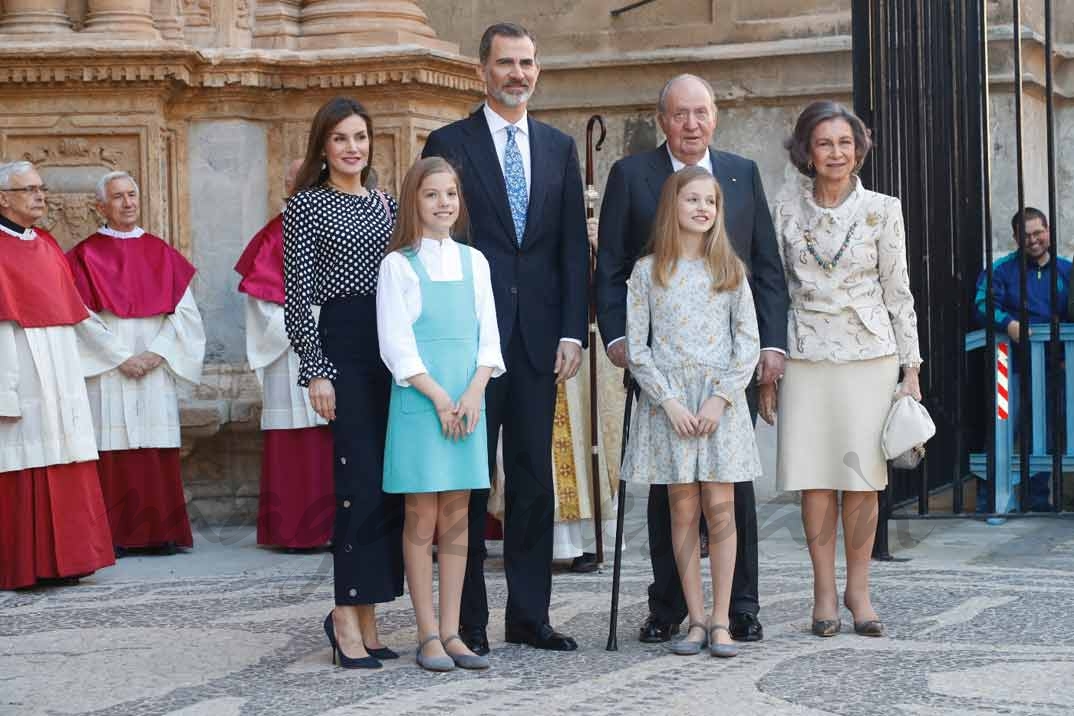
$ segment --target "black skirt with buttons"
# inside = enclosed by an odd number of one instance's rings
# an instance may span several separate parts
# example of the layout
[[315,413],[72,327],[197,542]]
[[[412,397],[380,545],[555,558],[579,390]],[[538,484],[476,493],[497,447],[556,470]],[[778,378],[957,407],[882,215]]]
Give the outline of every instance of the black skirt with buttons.
[[402,528],[403,522],[403,500],[401,495],[390,495],[382,491],[384,452],[391,378],[380,357],[377,337],[375,295],[347,297],[330,301],[322,307],[318,329],[325,354],[339,373],[333,381],[336,395],[336,420],[331,423],[334,441],[336,514],[334,530],[334,580],[336,605],[372,604],[390,601],[403,594]]

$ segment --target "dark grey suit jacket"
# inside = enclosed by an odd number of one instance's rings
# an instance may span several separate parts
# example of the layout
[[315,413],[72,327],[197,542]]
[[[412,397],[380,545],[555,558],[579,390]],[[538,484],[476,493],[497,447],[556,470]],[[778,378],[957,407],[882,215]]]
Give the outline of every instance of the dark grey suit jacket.
[[[659,198],[664,182],[674,173],[666,143],[653,150],[620,159],[612,166],[604,193],[599,222],[599,245],[596,278],[599,329],[605,344],[625,335],[626,317],[626,281],[649,241]],[[725,196],[725,222],[732,245],[748,269],[757,313],[761,347],[786,350],[789,299],[773,223],[756,163],[740,156],[711,148],[710,152],[715,175]]]

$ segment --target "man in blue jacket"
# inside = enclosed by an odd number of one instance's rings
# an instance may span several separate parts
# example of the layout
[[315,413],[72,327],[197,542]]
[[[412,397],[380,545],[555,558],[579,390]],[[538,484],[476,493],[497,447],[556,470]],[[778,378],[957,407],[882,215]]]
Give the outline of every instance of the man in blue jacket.
[[[992,291],[994,299],[993,325],[996,330],[1005,332],[1013,343],[1017,343],[1028,328],[1022,326],[1018,318],[1021,310],[1020,265],[1023,252],[1026,258],[1026,302],[1030,324],[1049,323],[1052,315],[1050,280],[1052,273],[1050,250],[1051,240],[1048,217],[1038,209],[1026,206],[1023,213],[1016,213],[1011,220],[1012,230],[1018,249],[999,259],[993,265]],[[1049,511],[1049,473],[1037,473],[1030,477],[1029,495],[1031,511]],[[1069,260],[1057,257],[1056,273],[1057,295],[1056,309],[1061,315],[1068,305],[1070,279],[1072,264]],[[1018,368],[1012,350],[1009,410],[1009,422],[1017,428],[1018,422]],[[983,270],[977,280],[975,301],[978,319],[983,325],[987,323],[987,274]],[[988,506],[983,489],[978,493],[977,508],[979,512],[987,511]],[[1020,241],[1019,226],[1024,220],[1024,245]]]

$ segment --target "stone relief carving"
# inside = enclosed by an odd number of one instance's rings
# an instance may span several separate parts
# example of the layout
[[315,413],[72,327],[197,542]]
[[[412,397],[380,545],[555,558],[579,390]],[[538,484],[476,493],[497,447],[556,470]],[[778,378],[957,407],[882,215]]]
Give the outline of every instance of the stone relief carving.
[[41,145],[23,153],[23,158],[41,166],[80,166],[88,164],[100,163],[112,168],[120,166],[124,159],[124,151],[95,143],[83,138],[61,138],[49,144]]
[[65,251],[73,247],[77,242],[96,231],[102,221],[95,207],[95,197],[93,192],[50,194],[47,200],[47,213],[40,225],[51,233],[57,240]]
[[249,0],[236,0],[235,10],[236,18],[236,26],[240,29],[247,30],[251,28],[250,13],[250,5]]
[[9,134],[6,138],[11,156],[33,162],[53,188],[47,199],[48,212],[41,225],[52,233],[66,250],[86,236],[94,232],[101,222],[95,208],[94,186],[98,177],[105,172],[117,170],[130,171],[139,181],[139,137],[135,134],[114,135],[50,136]]
[[372,169],[376,175],[378,187],[394,195],[398,193],[396,170],[397,141],[394,134],[382,132],[377,134],[372,165]]
[[199,27],[210,26],[212,22],[212,0],[182,0],[182,8],[186,26],[193,27]]

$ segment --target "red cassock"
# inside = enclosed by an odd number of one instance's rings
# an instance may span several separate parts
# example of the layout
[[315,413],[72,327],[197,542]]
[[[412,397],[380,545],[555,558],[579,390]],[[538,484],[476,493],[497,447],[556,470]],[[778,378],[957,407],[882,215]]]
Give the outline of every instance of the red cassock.
[[[47,232],[36,230],[37,238],[25,241],[0,232],[0,340],[5,341],[3,362],[17,363],[18,377],[12,385],[0,386],[0,397],[8,398],[0,410],[0,449],[4,451],[3,466],[24,465],[17,469],[0,471],[0,590],[27,587],[41,579],[83,576],[114,563],[110,532],[97,474],[91,427],[70,416],[88,416],[89,410],[73,326],[89,317],[75,288],[61,249]],[[42,404],[55,400],[52,411]],[[12,366],[0,364],[0,373]]]
[[[121,320],[148,318],[174,313],[192,281],[196,269],[181,254],[158,237],[146,232],[135,238],[122,238],[96,233],[76,245],[67,255],[79,293],[87,306],[106,317],[110,314]],[[143,444],[131,449],[113,449],[101,444],[98,470],[115,546],[125,548],[157,547],[168,544],[190,548],[193,542],[181,477],[179,447],[147,446]]]
[[300,549],[324,546],[331,540],[335,510],[333,475],[333,443],[329,426],[316,424],[304,390],[297,387],[297,375],[292,374],[297,362],[281,329],[284,298],[283,265],[283,215],[274,218],[252,238],[234,268],[242,277],[238,290],[248,295],[247,320],[248,356],[251,366],[256,369],[263,388],[262,428],[264,438],[256,541],[261,545]]

